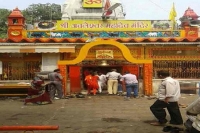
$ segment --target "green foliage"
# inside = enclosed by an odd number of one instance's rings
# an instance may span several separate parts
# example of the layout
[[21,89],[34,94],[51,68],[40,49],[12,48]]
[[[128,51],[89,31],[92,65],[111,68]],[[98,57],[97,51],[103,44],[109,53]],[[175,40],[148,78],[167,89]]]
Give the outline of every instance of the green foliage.
[[0,8],[0,38],[7,38],[7,18],[11,12],[10,10],[6,9],[4,9]]
[[29,24],[33,24],[35,22],[46,20],[60,20],[62,15],[61,12],[61,7],[60,5],[47,3],[48,4],[33,4],[29,6],[29,7],[22,11],[23,14],[26,19],[26,23]]

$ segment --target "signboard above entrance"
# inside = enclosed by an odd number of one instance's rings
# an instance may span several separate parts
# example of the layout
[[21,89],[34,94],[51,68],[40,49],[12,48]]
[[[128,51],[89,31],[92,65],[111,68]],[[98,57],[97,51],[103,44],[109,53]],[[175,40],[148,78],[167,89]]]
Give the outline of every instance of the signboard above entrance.
[[84,8],[102,8],[103,4],[103,0],[83,0],[83,5],[82,3],[83,7]]
[[113,50],[96,50],[96,59],[113,59]]
[[56,30],[69,31],[137,31],[135,30],[140,31],[165,30],[172,30],[172,22],[167,20],[166,21],[156,20],[119,20],[121,21],[113,20],[108,21],[94,20],[58,20],[56,26]]

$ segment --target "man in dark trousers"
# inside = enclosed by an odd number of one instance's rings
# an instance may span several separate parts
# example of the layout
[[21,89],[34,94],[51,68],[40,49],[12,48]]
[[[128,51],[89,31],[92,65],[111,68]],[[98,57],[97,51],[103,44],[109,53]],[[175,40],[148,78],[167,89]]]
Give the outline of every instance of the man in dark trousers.
[[[51,99],[61,99],[63,96],[62,81],[63,78],[61,74],[60,73],[60,69],[56,69],[51,73],[49,75],[49,80],[51,81],[50,86],[51,90],[50,88],[50,95]],[[57,93],[57,97],[55,97],[56,91]]]
[[150,109],[154,115],[158,120],[158,121],[150,123],[151,125],[158,126],[165,124],[167,121],[166,116],[167,114],[165,110],[166,107],[169,113],[170,117],[170,119],[169,124],[182,126],[183,125],[183,121],[179,108],[178,102],[181,95],[180,92],[180,86],[179,82],[171,77],[168,71],[160,70],[157,74],[159,78],[163,79],[158,89],[158,98],[150,108]]

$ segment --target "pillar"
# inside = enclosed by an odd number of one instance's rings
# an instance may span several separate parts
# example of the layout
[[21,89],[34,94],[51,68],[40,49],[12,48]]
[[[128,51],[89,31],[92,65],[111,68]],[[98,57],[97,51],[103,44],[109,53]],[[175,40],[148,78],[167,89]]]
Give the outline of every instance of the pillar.
[[58,65],[59,70],[60,68],[60,73],[63,77],[63,82],[62,80],[63,85],[62,83],[63,89],[63,93],[65,97],[66,95],[66,89],[67,85],[66,87],[67,79],[66,75],[67,75],[66,65]]
[[144,68],[143,66],[144,70],[143,74],[144,82],[144,94],[148,96],[152,95],[152,91],[153,93],[152,88],[152,79],[153,73],[152,64],[148,63],[150,64],[144,64]]

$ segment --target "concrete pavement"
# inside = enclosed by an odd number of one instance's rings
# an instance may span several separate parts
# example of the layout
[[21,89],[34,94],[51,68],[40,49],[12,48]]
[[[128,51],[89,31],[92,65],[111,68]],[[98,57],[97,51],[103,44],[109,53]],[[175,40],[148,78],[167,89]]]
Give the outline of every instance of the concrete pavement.
[[[0,100],[1,109],[0,110],[0,126],[11,125],[59,125],[59,130],[55,131],[33,131],[36,133],[46,133],[44,132],[53,133],[134,133],[162,133],[162,127],[155,127],[148,124],[147,121],[155,119],[149,109],[150,105],[156,100],[154,99],[148,100],[147,97],[142,97],[138,99],[131,98],[130,101],[125,101],[123,96],[115,96],[101,95],[100,94],[95,96],[87,96],[84,98],[74,98],[55,100],[54,99],[53,104],[42,105],[38,105],[32,104],[23,105],[23,99],[16,99],[8,98]],[[197,95],[182,94],[180,101],[180,103],[186,105],[190,103],[199,96]],[[183,116],[184,120],[186,119],[185,114],[185,108],[180,108]],[[10,133],[7,131],[3,131],[3,133]],[[19,133],[16,130],[15,133]],[[18,131],[21,133],[22,131]]]

